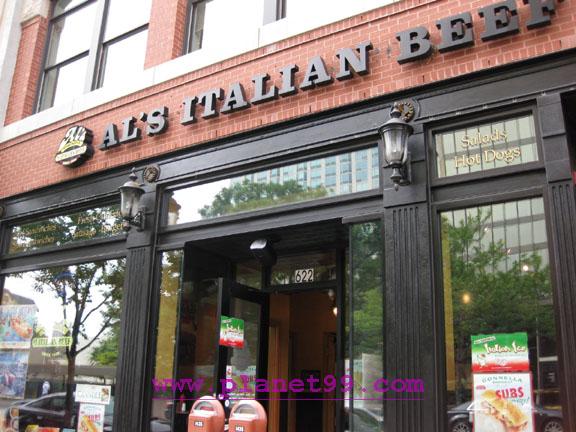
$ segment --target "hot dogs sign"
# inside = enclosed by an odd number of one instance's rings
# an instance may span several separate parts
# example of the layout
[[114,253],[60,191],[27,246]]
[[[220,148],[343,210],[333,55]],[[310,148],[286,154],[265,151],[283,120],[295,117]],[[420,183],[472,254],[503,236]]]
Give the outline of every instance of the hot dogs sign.
[[510,118],[439,132],[434,135],[437,158],[437,165],[438,177],[444,177],[504,167],[537,161],[538,157],[537,141],[533,115],[528,114]]

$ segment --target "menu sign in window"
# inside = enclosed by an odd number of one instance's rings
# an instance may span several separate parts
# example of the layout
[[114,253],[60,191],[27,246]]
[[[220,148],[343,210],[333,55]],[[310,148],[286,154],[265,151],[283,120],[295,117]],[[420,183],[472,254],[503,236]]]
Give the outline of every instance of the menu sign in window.
[[537,141],[533,115],[529,114],[517,117],[436,133],[434,138],[437,160],[437,177],[447,177],[538,161]]
[[75,213],[58,216],[12,227],[9,249],[8,253],[15,253],[29,251],[45,247],[59,246],[77,241],[88,240],[112,236],[122,232],[122,221],[118,204],[102,207],[89,209]]

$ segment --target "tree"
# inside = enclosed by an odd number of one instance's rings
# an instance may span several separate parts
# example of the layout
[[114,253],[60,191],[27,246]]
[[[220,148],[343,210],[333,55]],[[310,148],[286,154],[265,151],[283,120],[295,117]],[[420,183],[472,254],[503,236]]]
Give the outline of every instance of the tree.
[[[62,322],[60,330],[61,336],[69,336],[71,341],[65,348],[65,356],[67,361],[66,388],[66,424],[72,427],[73,396],[77,357],[84,351],[92,349],[91,360],[102,365],[109,365],[115,363],[118,350],[118,337],[124,269],[124,260],[90,262],[73,266],[49,268],[33,272],[33,289],[40,294],[51,295],[61,306],[60,312],[54,310],[54,314],[60,313]],[[45,247],[62,245],[76,241],[93,239],[116,234],[121,230],[122,221],[116,205],[86,210],[68,215],[57,216],[49,219],[14,227],[12,234],[10,252],[16,252]]]
[[[509,261],[509,251],[503,241],[488,241],[490,213],[479,211],[476,216],[469,216],[466,221],[454,226],[443,216],[442,223],[444,250],[444,279],[447,308],[452,307],[452,320],[447,319],[447,329],[453,330],[454,356],[455,365],[462,368],[457,375],[461,377],[468,376],[471,362],[471,335],[501,333],[526,332],[531,337],[554,338],[555,327],[552,306],[552,294],[548,266],[543,266],[541,257],[535,253],[525,253],[515,262]],[[463,394],[462,399],[468,398],[468,383],[456,382],[457,392]]]
[[[112,329],[112,337],[100,344],[97,350],[97,359],[106,362],[101,364],[113,364],[109,352],[113,348],[115,333],[114,328],[119,329],[120,309],[124,272],[124,260],[85,263],[69,267],[55,267],[41,270],[34,273],[34,290],[42,294],[48,293],[55,297],[61,305],[62,318],[67,325],[67,336],[71,337],[71,342],[65,349],[65,354],[67,361],[66,392],[66,406],[67,424],[70,424],[73,408],[73,397],[77,356],[91,347]],[[93,333],[89,334],[87,327],[89,318],[95,317],[100,313],[100,319]],[[99,299],[95,302],[95,288],[99,288]],[[92,319],[91,326],[95,325]]]
[[204,218],[208,218],[263,208],[271,206],[320,198],[328,195],[328,190],[323,187],[312,188],[303,186],[296,181],[292,180],[281,183],[257,183],[246,180],[241,183],[236,183],[229,187],[223,188],[215,197],[211,205],[206,206],[199,210],[200,215]]

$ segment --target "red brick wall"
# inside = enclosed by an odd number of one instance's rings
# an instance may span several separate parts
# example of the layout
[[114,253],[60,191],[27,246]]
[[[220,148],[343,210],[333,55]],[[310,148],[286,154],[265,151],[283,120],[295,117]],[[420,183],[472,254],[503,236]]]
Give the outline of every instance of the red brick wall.
[[181,55],[183,49],[185,34],[187,6],[187,0],[153,0],[152,3],[149,25],[148,43],[145,62],[145,69],[160,64],[175,58]]
[[[240,132],[397,91],[504,64],[558,51],[576,46],[576,0],[566,0],[559,4],[550,26],[528,31],[525,26],[530,9],[517,0],[521,25],[520,34],[489,42],[481,42],[479,36],[483,30],[483,21],[475,11],[484,5],[495,4],[496,0],[405,0],[241,55],[98,107],[7,142],[0,144],[0,196],[9,196],[120,165],[129,165],[142,158],[158,155]],[[285,99],[254,106],[247,110],[207,120],[200,118],[197,123],[187,126],[180,125],[181,102],[184,98],[214,87],[226,88],[235,81],[243,82],[251,98],[251,78],[253,74],[269,72],[276,85],[280,86],[279,68],[292,62],[301,66],[295,82],[301,81],[308,58],[314,55],[322,55],[332,73],[339,68],[334,52],[341,47],[351,47],[365,40],[371,40],[377,50],[371,51],[370,74],[298,94]],[[102,141],[105,126],[112,121],[119,125],[120,120],[165,104],[170,110],[170,126],[167,132],[154,138],[143,135],[143,139],[104,152],[96,150],[94,157],[84,165],[75,169],[64,168],[53,161],[55,151],[67,128],[75,124],[81,124],[93,130],[95,147]],[[435,26],[436,19],[467,11],[473,12],[476,46],[444,55],[435,53],[431,59],[400,65],[396,61],[400,49],[395,37],[396,32],[423,25],[429,29],[434,43],[439,43],[439,34]]]
[[22,24],[22,30],[17,61],[15,67],[14,75],[11,88],[10,97],[5,120],[5,124],[7,125],[32,114],[34,110],[34,106],[38,82],[42,66],[42,57],[47,31],[48,21],[45,17],[37,16]]

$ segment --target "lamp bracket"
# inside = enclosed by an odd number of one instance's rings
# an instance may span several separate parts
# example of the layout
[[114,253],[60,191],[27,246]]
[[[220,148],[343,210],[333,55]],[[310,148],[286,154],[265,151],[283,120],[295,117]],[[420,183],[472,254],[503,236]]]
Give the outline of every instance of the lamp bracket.
[[409,122],[414,119],[417,113],[418,107],[415,101],[411,100],[403,100],[394,103],[394,107],[398,109],[401,113],[401,117],[405,122]]
[[124,220],[123,227],[124,231],[129,231],[132,226],[136,227],[138,232],[143,231],[145,227],[146,217],[146,207],[140,207],[138,213],[130,220]]

